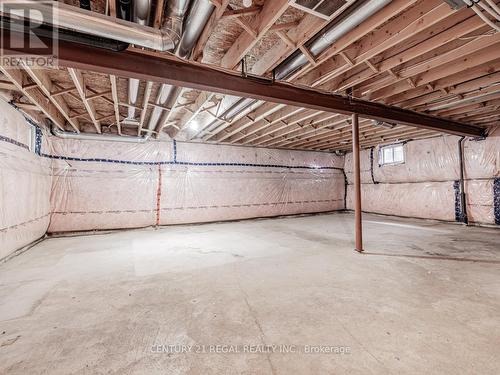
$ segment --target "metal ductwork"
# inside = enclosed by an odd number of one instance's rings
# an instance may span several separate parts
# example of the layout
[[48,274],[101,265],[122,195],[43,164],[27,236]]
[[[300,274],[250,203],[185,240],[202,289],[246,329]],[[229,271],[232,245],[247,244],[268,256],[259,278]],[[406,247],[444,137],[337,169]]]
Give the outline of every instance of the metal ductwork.
[[[175,49],[175,53],[178,57],[185,58],[189,58],[192,51],[215,7],[209,0],[175,0],[168,3],[166,18],[163,27],[179,33],[180,37]],[[167,84],[163,84],[160,89],[156,102],[159,106],[171,108],[176,102],[178,97],[182,91],[181,88]],[[151,115],[148,125],[149,130],[154,130],[159,133],[168,113],[165,113],[162,108],[155,107]]]
[[183,32],[179,43],[176,49],[176,55],[182,58],[189,58],[193,49],[210,17],[215,7],[210,0],[193,0],[183,26]]
[[[313,56],[318,56],[338,39],[350,31],[391,2],[391,0],[369,0],[354,8],[348,10],[345,16],[339,20],[330,24],[322,31],[305,44]],[[309,61],[300,50],[298,50],[284,61],[275,70],[275,78],[281,80],[288,78],[293,73],[302,67],[306,65]],[[250,107],[258,100],[241,98],[221,116],[226,120],[230,120],[240,112]],[[204,128],[210,131],[221,120],[215,119]]]
[[[124,123],[127,124],[139,125],[135,117],[139,88],[140,81],[137,79],[129,79],[128,92],[129,104],[135,107],[128,107],[128,113],[127,118],[124,119]],[[143,26],[148,26],[150,21],[151,7],[151,0],[135,0],[134,3],[133,22]],[[126,0],[129,4],[130,7],[130,0]]]
[[[39,22],[40,14],[46,24],[60,29],[73,31],[103,38],[112,39],[142,47],[149,48],[160,51],[170,51],[175,47],[171,35],[167,31],[155,29],[151,27],[139,25],[128,21],[107,16],[102,14],[71,6],[59,2],[53,7],[51,3],[45,2],[32,1],[16,3],[16,9],[25,7],[27,11],[22,13],[33,17],[37,13],[27,10],[35,10],[39,12],[34,21]],[[8,16],[14,17],[13,13]]]
[[[370,0],[365,2],[348,13],[344,18],[337,22],[333,22],[322,31],[310,40],[305,46],[310,52],[315,57],[319,55],[337,40],[359,25],[364,21],[390,3],[392,0]],[[275,70],[275,78],[281,80],[285,79],[302,67],[307,64],[309,60],[306,57],[300,50],[298,50],[278,66]]]
[[[172,31],[172,35],[176,48],[176,52],[183,33],[183,25],[189,4],[189,0],[174,0],[168,2],[165,20],[162,26],[165,29]],[[156,104],[161,106],[170,108],[174,105],[177,98],[181,91],[178,87],[166,84],[162,84],[157,95]],[[162,117],[163,109],[158,107],[154,107],[149,120],[147,128],[150,130],[161,127],[160,117]]]
[[[188,139],[194,138],[198,134],[203,134],[211,131],[221,124],[224,121],[228,121],[232,119],[242,112],[246,110],[258,102],[258,100],[254,99],[244,98],[240,98],[222,113],[219,118],[214,119],[207,125],[204,128],[200,133],[194,134]],[[223,100],[227,98],[226,96]]]
[[149,26],[150,22],[151,4],[151,0],[135,0],[134,2],[133,21],[138,24],[141,25],[145,26]]
[[[111,39],[90,35],[70,30],[64,30],[60,29],[58,32],[58,40],[63,41],[96,47],[113,51],[123,51],[129,47],[129,43],[119,41]],[[0,27],[11,32],[13,31],[21,33],[26,33],[28,31],[24,25],[24,20],[2,18],[0,21]],[[38,27],[29,29],[29,32],[41,38],[52,38],[54,34],[54,28],[49,25],[41,25]]]
[[117,3],[117,17],[124,20],[129,21],[133,20],[132,19],[132,10],[131,1],[133,0],[118,0]]
[[162,28],[169,30],[172,34],[175,46],[177,47],[179,43],[181,37],[183,33],[183,29],[184,19],[186,15],[190,1],[188,0],[174,0],[172,1],[168,1],[166,8],[166,16],[162,26]]
[[61,130],[56,126],[52,123],[51,130],[52,134],[60,138],[67,139],[89,140],[96,141],[107,141],[118,142],[139,143],[143,143],[147,141],[147,137],[141,137],[127,136],[111,134],[100,134],[82,133],[66,132]]

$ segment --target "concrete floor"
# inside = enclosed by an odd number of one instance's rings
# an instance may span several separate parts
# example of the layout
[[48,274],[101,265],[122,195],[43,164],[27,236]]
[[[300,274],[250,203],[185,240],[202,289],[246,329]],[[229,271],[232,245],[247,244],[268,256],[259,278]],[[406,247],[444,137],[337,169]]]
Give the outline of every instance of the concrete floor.
[[[352,214],[328,214],[323,215],[126,231],[98,235],[48,239],[21,255],[0,266],[0,374],[11,374],[388,374],[499,374],[500,363],[500,230],[365,215],[365,256],[353,252]],[[323,353],[305,353],[320,349]]]

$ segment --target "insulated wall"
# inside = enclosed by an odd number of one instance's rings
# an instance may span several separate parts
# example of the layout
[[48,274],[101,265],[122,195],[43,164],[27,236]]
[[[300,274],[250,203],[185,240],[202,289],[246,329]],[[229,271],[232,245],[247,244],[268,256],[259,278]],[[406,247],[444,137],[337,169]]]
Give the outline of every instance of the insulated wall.
[[51,137],[43,142],[42,155],[52,161],[54,181],[51,196],[52,215],[49,232],[128,228],[168,224],[191,223],[338,210],[344,208],[345,183],[343,171],[343,158],[329,153],[302,152],[231,146],[173,142],[150,142],[139,144],[115,142],[59,139]]
[[[459,137],[451,136],[443,136],[424,140],[412,141],[404,144],[405,161],[403,164],[379,165],[379,147],[361,151],[362,206],[364,211],[384,214],[451,221],[458,221],[460,212],[460,184]],[[473,223],[494,224],[500,219],[499,202],[495,203],[495,184],[500,187],[500,136],[498,132],[483,140],[466,140],[463,147],[466,202],[469,222]],[[352,165],[352,154],[347,154],[345,160],[345,169],[348,182],[347,208],[352,209],[353,186]],[[497,200],[500,192],[496,193]]]
[[50,160],[38,156],[35,149],[30,150],[33,138],[34,126],[30,125],[18,111],[2,100],[0,100],[0,259],[4,258],[9,254],[43,236],[47,230],[50,218],[50,203],[49,199],[51,186]]

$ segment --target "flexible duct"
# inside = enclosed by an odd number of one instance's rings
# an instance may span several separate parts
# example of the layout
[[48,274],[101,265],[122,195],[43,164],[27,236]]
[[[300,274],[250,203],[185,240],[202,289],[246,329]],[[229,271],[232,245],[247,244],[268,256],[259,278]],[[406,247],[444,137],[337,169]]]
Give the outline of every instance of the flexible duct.
[[[340,21],[329,25],[321,32],[314,37],[305,45],[313,56],[318,56],[331,45],[340,38],[359,25],[364,21],[390,3],[392,0],[371,0],[365,2]],[[300,50],[298,50],[288,58],[275,69],[275,75],[276,79],[285,79],[293,73],[308,63],[309,60],[306,57]]]
[[[180,39],[175,49],[175,54],[182,58],[189,58],[192,51],[215,7],[209,0],[194,0],[190,2],[185,0],[170,1],[167,10],[166,20],[163,26],[174,31],[179,30]],[[181,92],[181,88],[172,85],[162,84],[158,97],[155,103],[164,107],[172,108]],[[159,133],[168,113],[164,113],[163,108],[155,107],[148,123],[148,129],[154,129],[157,134]]]
[[[391,2],[391,0],[370,0],[362,4],[340,21],[329,25],[306,44],[307,47],[314,56],[317,56],[325,50],[337,40],[350,31]],[[308,63],[308,60],[300,50],[298,50],[288,58],[275,69],[275,79],[285,79],[293,73]],[[238,112],[250,107],[258,101],[251,99],[243,99],[235,103],[234,107],[229,108],[222,116],[226,119],[230,119],[235,116]],[[205,127],[210,130],[217,123],[221,120],[215,119]]]
[[[155,29],[151,27],[139,25],[128,21],[111,17],[98,13],[67,5],[61,2],[57,2],[57,6],[53,6],[47,2],[35,2],[22,3],[16,4],[16,9],[25,7],[27,11],[18,13],[26,15],[38,23],[41,15],[45,23],[61,29],[65,29],[100,37],[129,43],[134,45],[161,51],[167,51],[171,50],[175,47],[169,31]],[[8,16],[14,16],[12,13]]]
[[183,33],[183,27],[184,19],[186,15],[190,0],[174,0],[167,3],[165,20],[162,25],[163,29],[171,30],[174,41],[175,46],[177,47],[179,43],[181,37]]
[[194,47],[200,36],[212,13],[215,8],[213,4],[208,0],[193,0],[187,16],[184,23],[184,30],[180,41],[176,49],[177,56],[184,58],[189,58]]
[[[165,20],[162,27],[172,31],[172,35],[176,48],[179,44],[183,31],[184,20],[189,6],[189,0],[174,0],[168,2]],[[166,84],[161,85],[155,104],[165,107],[171,108],[174,104],[181,90],[178,87]],[[154,107],[148,123],[148,129],[157,129],[161,126],[160,119],[164,110],[158,107]]]
[[151,0],[135,0],[134,3],[134,7],[133,18],[134,22],[144,26],[149,26],[150,21],[151,5]]
[[[150,21],[151,5],[151,0],[134,0],[134,6],[133,21],[138,24],[144,26],[148,26]],[[134,107],[128,106],[128,113],[127,118],[123,120],[126,123],[131,123],[137,126],[137,122],[135,119],[135,115],[137,103],[139,87],[139,80],[130,78],[129,81],[128,90],[129,104]]]
[[[246,110],[259,101],[255,99],[243,98],[239,98],[236,102],[224,111],[220,116],[220,118],[216,118],[212,120],[209,124],[204,127],[202,134],[206,133],[211,131],[224,121],[228,121],[232,119],[242,112]],[[189,139],[193,139],[198,133],[192,135]],[[228,98],[226,96],[224,99]]]

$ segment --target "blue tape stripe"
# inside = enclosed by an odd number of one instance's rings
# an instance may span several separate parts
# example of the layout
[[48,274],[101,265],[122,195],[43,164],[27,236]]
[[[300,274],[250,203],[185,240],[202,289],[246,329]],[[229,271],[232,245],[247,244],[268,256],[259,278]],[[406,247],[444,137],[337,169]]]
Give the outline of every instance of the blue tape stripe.
[[325,167],[297,166],[282,165],[278,164],[272,165],[265,164],[247,163],[203,162],[187,162],[172,160],[174,161],[130,161],[114,159],[100,158],[81,158],[46,154],[42,152],[41,156],[53,159],[71,161],[96,162],[126,164],[137,165],[176,165],[199,166],[232,166],[247,167],[270,168],[300,169],[323,170],[342,170],[341,168],[335,167]]
[[112,163],[122,164],[139,165],[157,165],[170,164],[174,164],[174,162],[165,162],[159,161],[161,162],[147,161],[130,161],[114,159],[100,158],[82,158],[72,157],[57,155],[53,155],[42,153],[41,152],[41,156],[47,158],[60,160],[71,161],[93,162]]
[[493,188],[494,206],[494,210],[495,224],[500,225],[500,178],[495,178],[494,181]]
[[35,127],[35,153],[40,156],[41,155],[42,139],[42,131],[40,127],[36,126]]
[[[41,128],[36,127],[36,136],[35,153],[40,156],[52,159],[71,161],[94,162],[110,163],[136,165],[176,165],[199,166],[234,166],[247,167],[270,168],[300,169],[323,170],[343,170],[337,167],[320,166],[316,167],[310,166],[288,165],[275,164],[271,165],[266,164],[248,163],[215,162],[189,162],[177,161],[176,142],[174,142],[174,161],[131,161],[115,159],[101,158],[81,158],[58,155],[54,155],[43,153],[41,152],[42,136]],[[5,136],[0,136],[0,141],[4,141],[29,150],[28,146]]]
[[[70,161],[95,162],[136,165],[175,165],[198,166],[232,166],[245,167],[268,168],[295,169],[320,170],[336,170],[343,171],[343,168],[334,167],[320,166],[316,167],[312,166],[301,166],[274,164],[274,165],[251,163],[212,162],[185,162],[177,160],[177,141],[173,140],[173,161],[131,161],[115,159],[101,158],[81,158],[58,155],[53,155],[44,153],[41,151],[42,143],[42,130],[37,125],[27,118],[26,119],[31,125],[35,126],[36,131],[35,148],[35,153],[40,156],[52,159]],[[6,137],[0,136],[0,139],[5,141],[25,148],[29,150],[28,146]]]
[[26,149],[29,150],[29,146],[26,145],[11,138],[0,135],[0,141],[2,141],[13,144],[15,145]]
[[173,140],[173,161],[176,162],[177,162],[177,144],[176,140]]
[[371,147],[370,152],[370,170],[372,182],[374,184],[379,184],[377,183],[379,182],[375,181],[374,174],[374,147]]
[[453,184],[454,192],[454,197],[455,203],[454,201],[455,207],[455,221],[460,222],[462,221],[461,199],[460,188],[460,181],[456,180]]

